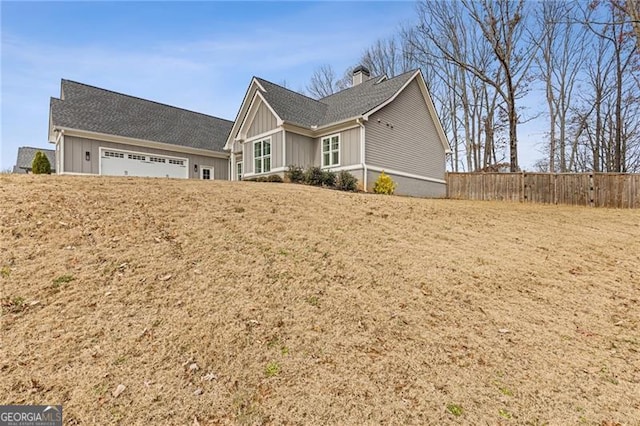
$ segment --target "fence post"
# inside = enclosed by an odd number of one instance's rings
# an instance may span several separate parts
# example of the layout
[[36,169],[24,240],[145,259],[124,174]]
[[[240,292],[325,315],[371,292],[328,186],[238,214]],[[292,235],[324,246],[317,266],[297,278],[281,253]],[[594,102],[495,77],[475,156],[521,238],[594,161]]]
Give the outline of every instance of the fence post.
[[521,180],[520,185],[520,193],[519,200],[522,204],[524,201],[524,194],[525,184],[524,186],[525,178],[525,173],[523,172],[521,172],[521,177],[520,175]]
[[589,205],[590,207],[594,207],[595,203],[595,186],[593,173],[589,174]]
[[448,172],[446,172],[445,177],[445,181],[447,182],[446,187],[446,198],[449,199],[450,197],[450,173]]

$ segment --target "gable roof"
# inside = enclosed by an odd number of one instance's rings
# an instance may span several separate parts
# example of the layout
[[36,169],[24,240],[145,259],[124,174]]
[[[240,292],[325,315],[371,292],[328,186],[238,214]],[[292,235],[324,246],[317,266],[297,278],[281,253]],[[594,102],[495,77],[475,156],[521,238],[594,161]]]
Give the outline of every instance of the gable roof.
[[52,126],[100,133],[213,151],[222,151],[227,137],[233,125],[231,121],[123,94],[64,79],[61,82],[61,99],[51,98],[50,106]]
[[265,90],[260,92],[264,98],[283,121],[307,127],[318,125],[325,115],[327,111],[328,106],[320,101],[311,98],[258,77],[254,77]]
[[[385,105],[392,100],[415,78],[422,75],[419,70],[412,70],[389,79],[385,76],[371,78],[361,83],[326,97],[316,100],[258,77],[253,78],[224,149],[229,149],[231,143],[239,131],[248,111],[250,104],[259,93],[283,122],[314,130],[334,124],[364,116]],[[421,89],[430,112],[433,116],[440,139],[446,151],[450,151],[447,140],[423,79],[419,78],[422,82]],[[253,96],[249,99],[251,92]]]
[[255,78],[265,90],[262,95],[283,121],[306,127],[316,126],[321,127],[326,125],[362,115],[391,98],[417,71],[413,70],[389,79],[379,77],[367,80],[360,84],[351,87],[326,97],[316,100],[260,78]]
[[320,125],[324,125],[344,120],[353,117],[365,114],[394,96],[410,80],[416,75],[417,71],[413,70],[389,79],[383,77],[371,78],[357,85],[341,91],[319,100],[329,106],[328,110],[326,115]]
[[28,147],[19,147],[18,150],[15,168],[20,169],[31,169],[33,161],[37,152],[40,151],[44,153],[47,157],[50,163],[52,171],[55,171],[55,150],[44,149],[40,148]]

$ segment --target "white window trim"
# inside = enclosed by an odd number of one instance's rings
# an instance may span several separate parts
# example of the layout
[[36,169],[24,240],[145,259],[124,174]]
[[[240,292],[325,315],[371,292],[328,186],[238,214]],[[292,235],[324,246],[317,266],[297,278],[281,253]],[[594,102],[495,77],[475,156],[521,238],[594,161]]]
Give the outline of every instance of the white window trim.
[[204,169],[209,170],[210,174],[210,180],[214,180],[214,167],[212,166],[200,166],[200,179],[203,180],[204,180]]
[[[328,168],[339,167],[341,163],[341,137],[340,133],[330,135],[321,137],[320,139],[321,157],[321,168]],[[334,136],[338,138],[338,150],[337,148],[338,156],[338,160],[337,164],[324,164],[324,156],[325,152],[323,148],[324,148],[324,140],[329,138],[329,153],[330,161],[331,163],[332,153],[334,152],[331,148],[331,140]]]
[[[243,161],[238,161],[234,164],[236,164],[235,170],[235,174],[236,180],[240,181],[244,175],[244,166]],[[238,166],[242,167],[241,168],[241,172],[242,173],[238,174]]]
[[[253,162],[253,175],[258,175],[263,174],[272,173],[273,169],[273,162],[271,161],[273,157],[272,153],[273,151],[272,138],[270,137],[261,139],[251,142]],[[270,147],[270,153],[267,155],[270,160],[270,167],[269,171],[264,171],[264,159],[268,157],[264,155],[264,144],[261,150],[262,156],[257,158],[261,159],[261,171],[258,173],[255,166],[256,161],[255,150],[255,145],[259,143],[269,142]]]

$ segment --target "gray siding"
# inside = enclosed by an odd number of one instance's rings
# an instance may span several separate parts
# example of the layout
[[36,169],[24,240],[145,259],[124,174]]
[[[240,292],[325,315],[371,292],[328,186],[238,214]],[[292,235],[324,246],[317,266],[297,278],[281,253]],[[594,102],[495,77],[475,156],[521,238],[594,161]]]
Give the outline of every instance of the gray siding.
[[243,145],[243,155],[242,153],[243,161],[243,174],[253,173],[254,169],[253,158],[254,160],[253,144],[250,142],[245,142]]
[[317,145],[316,141],[312,138],[294,133],[290,132],[286,132],[286,163],[285,167],[291,165],[299,166],[305,168],[315,165],[314,158]]
[[272,130],[277,127],[277,121],[276,117],[272,114],[268,107],[263,103],[261,103],[258,108],[257,112],[254,118],[252,123],[246,123],[250,125],[249,129],[247,133],[247,139],[252,137]]
[[340,134],[340,162],[339,166],[347,166],[361,164],[360,151],[360,138],[361,128],[358,127],[343,131],[331,133],[319,138],[315,139],[314,164],[321,167],[322,163],[321,151],[322,147],[321,142],[322,138],[336,134]]
[[[155,154],[187,158],[189,162],[189,178],[200,179],[200,166],[207,166],[214,167],[214,179],[228,180],[228,159],[220,158],[215,158],[178,152],[103,141],[72,136],[64,136],[64,172],[77,173],[98,174],[100,157],[99,150],[100,147]],[[85,160],[85,152],[90,151],[90,161]],[[194,164],[198,165],[198,172],[194,171]]]
[[245,169],[244,173],[253,173],[254,169],[253,158],[254,160],[253,149],[253,145],[256,141],[271,138],[271,170],[279,167],[283,167],[283,160],[282,153],[283,155],[282,144],[282,130],[275,133],[260,139],[258,139],[244,143],[244,156],[246,160],[244,164]]
[[240,152],[240,154],[235,154],[234,162],[231,166],[232,168],[232,172],[234,176],[233,178],[234,180],[237,179],[237,169],[236,169],[238,161],[243,163],[243,174],[245,173],[243,160],[243,156]]
[[429,113],[417,82],[413,80],[395,100],[371,116],[366,123],[365,160],[366,164],[438,179],[445,180],[445,151],[437,134],[434,119]]
[[[442,198],[446,197],[446,184],[433,182],[391,174],[392,173],[384,172],[392,178],[397,185],[395,194],[400,195],[417,197],[438,198]],[[367,190],[373,193],[373,186],[380,173],[368,170],[367,173]]]

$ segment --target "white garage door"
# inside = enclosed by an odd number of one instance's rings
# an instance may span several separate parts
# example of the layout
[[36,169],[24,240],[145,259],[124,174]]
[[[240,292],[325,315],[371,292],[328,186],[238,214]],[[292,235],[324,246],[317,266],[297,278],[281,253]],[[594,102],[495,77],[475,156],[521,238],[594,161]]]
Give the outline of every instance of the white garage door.
[[100,175],[123,176],[157,177],[188,178],[188,159],[183,158],[136,152],[117,150],[105,148],[100,148]]

